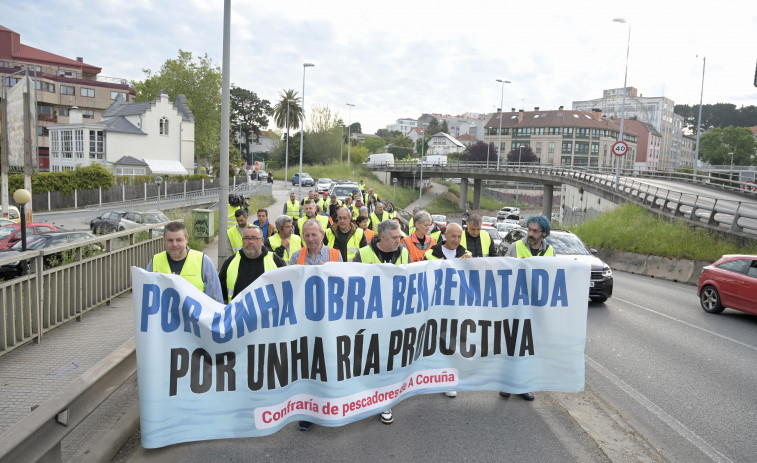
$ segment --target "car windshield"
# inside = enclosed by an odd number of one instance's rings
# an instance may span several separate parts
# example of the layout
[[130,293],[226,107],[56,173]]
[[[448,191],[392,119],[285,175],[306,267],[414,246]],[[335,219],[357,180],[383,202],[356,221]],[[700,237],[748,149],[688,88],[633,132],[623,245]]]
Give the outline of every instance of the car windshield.
[[350,195],[357,190],[358,191],[360,190],[355,187],[347,186],[338,186],[333,189],[332,194],[333,194],[339,197],[344,196],[348,196]]
[[484,216],[482,219],[483,222],[495,222],[496,220],[496,218],[488,216]]
[[144,222],[147,223],[157,223],[170,222],[170,219],[162,213],[158,212],[156,213],[146,213]]
[[[27,237],[27,249],[30,250],[39,249],[45,247],[48,242],[51,241],[51,235],[31,235]],[[11,247],[12,250],[21,251],[22,249],[22,243],[23,242],[19,241]]]
[[312,178],[309,174],[305,173],[302,173],[302,177],[303,179],[306,178]]
[[432,219],[434,222],[446,222],[447,220],[446,216],[440,215],[434,215],[433,214]]
[[514,228],[512,224],[502,223],[498,223],[496,229],[497,227],[497,231],[500,231],[507,232]]
[[20,229],[21,228],[15,227],[1,227],[0,230],[0,239],[4,239],[8,237],[12,234]]
[[327,178],[322,178],[318,180],[318,183],[325,184],[330,184],[331,182],[331,180]]
[[546,238],[547,243],[553,246],[555,255],[591,255],[591,253],[582,241],[576,235],[570,234],[556,233],[558,234],[552,234]]

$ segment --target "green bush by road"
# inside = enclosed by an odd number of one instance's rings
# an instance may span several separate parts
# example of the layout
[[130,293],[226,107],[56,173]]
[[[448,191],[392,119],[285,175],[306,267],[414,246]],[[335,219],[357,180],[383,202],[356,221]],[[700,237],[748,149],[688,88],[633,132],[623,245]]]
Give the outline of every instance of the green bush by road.
[[589,247],[665,257],[709,261],[714,261],[726,254],[757,254],[757,241],[753,240],[746,243],[737,239],[726,239],[720,234],[688,224],[683,220],[671,220],[657,216],[636,204],[626,204],[597,218],[571,228]]

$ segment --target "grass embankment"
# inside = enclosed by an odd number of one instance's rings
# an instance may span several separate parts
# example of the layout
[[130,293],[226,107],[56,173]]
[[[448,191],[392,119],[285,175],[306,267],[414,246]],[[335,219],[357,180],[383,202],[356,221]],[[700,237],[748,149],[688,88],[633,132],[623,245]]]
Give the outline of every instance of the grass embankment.
[[570,228],[575,233],[590,247],[665,257],[707,261],[714,261],[726,254],[757,254],[757,241],[745,243],[741,240],[724,238],[723,235],[698,227],[687,224],[684,220],[672,220],[657,216],[636,204],[626,204],[597,218]]
[[[383,200],[391,201],[395,206],[395,208],[404,208],[418,197],[415,190],[408,188],[397,187],[395,196],[395,188],[380,181],[373,172],[361,165],[357,166],[351,166],[347,164],[331,164],[329,165],[311,165],[303,166],[303,171],[311,175],[314,179],[323,178],[351,180],[357,182],[362,179],[368,187],[373,188],[375,193]],[[275,179],[279,180],[284,177],[284,169],[272,170]],[[289,177],[287,180],[291,185],[291,178],[293,174],[299,171],[299,166],[289,167]]]

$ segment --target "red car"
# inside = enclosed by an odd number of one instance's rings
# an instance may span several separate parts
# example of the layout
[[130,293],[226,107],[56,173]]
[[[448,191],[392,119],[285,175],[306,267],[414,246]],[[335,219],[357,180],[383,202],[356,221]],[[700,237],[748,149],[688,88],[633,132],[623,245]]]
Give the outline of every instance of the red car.
[[726,307],[753,314],[757,314],[757,255],[725,255],[709,266],[704,267],[698,281],[698,294],[702,308],[708,313],[721,313]]
[[[13,245],[21,240],[21,228],[20,224],[12,224],[0,228],[0,250],[4,250],[9,248]],[[26,224],[26,229],[27,235],[30,235],[49,232],[58,230],[54,225],[46,223],[33,223],[35,222]]]

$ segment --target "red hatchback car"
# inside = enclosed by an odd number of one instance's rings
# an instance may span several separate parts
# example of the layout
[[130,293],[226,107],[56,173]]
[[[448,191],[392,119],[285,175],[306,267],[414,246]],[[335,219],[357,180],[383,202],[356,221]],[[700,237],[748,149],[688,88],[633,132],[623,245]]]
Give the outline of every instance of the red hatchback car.
[[[0,228],[0,250],[4,250],[9,248],[13,245],[21,240],[21,228],[20,224],[12,224]],[[26,224],[26,231],[28,235],[44,233],[58,230],[54,225],[46,223],[35,223],[34,222]]]
[[702,308],[708,313],[721,313],[726,307],[753,314],[757,314],[757,255],[725,255],[709,266],[704,267],[698,281],[698,294]]

